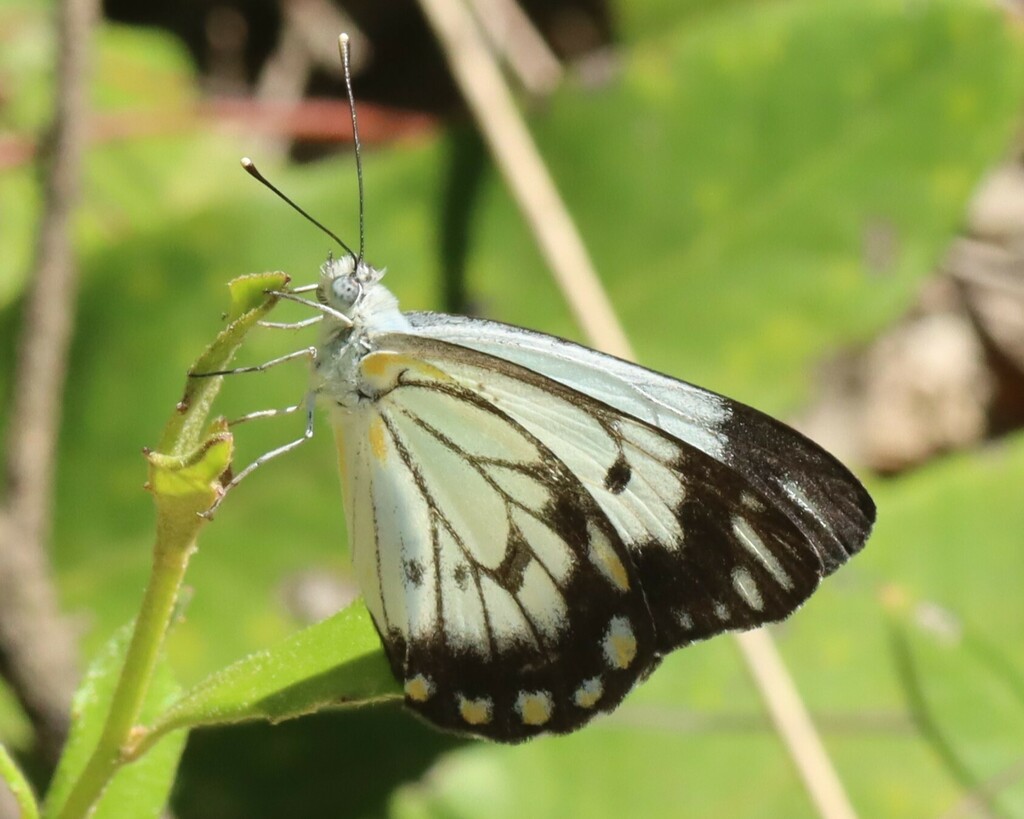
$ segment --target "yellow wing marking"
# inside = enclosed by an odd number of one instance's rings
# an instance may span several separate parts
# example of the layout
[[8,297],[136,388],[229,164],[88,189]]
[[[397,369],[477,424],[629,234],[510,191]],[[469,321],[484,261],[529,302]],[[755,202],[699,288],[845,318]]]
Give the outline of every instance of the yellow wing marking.
[[368,433],[369,440],[372,452],[379,462],[383,463],[386,459],[388,453],[386,428],[383,419],[378,415],[373,418],[369,424]]
[[546,692],[521,692],[518,699],[517,706],[524,724],[535,726],[541,726],[548,722],[551,718],[553,710],[553,705],[550,694]]
[[492,717],[492,704],[489,698],[471,699],[459,697],[459,706],[460,714],[467,724],[474,725],[483,725],[489,723]]
[[452,380],[444,371],[422,360],[405,354],[388,351],[376,351],[368,354],[362,358],[359,365],[363,379],[367,385],[381,391],[396,387],[400,375],[407,372],[422,378],[451,382]]
[[428,700],[433,692],[433,685],[424,675],[419,674],[414,677],[406,681],[404,688],[406,695],[411,699],[417,702],[424,702]]
[[588,528],[590,539],[589,557],[605,576],[609,579],[621,590],[628,591],[630,587],[628,574],[625,567],[604,534],[591,524]]

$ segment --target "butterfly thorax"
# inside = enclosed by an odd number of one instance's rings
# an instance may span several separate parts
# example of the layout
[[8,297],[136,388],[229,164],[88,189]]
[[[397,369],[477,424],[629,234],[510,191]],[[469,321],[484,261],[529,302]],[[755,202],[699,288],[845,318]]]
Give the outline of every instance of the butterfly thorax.
[[341,409],[350,409],[376,396],[365,382],[360,365],[365,357],[376,350],[374,339],[381,334],[395,331],[410,332],[411,326],[399,309],[397,299],[380,281],[385,272],[347,255],[339,259],[329,258],[321,268],[321,275],[316,293],[318,301],[348,319],[349,323],[330,313],[325,314],[314,368],[313,389],[322,399]]

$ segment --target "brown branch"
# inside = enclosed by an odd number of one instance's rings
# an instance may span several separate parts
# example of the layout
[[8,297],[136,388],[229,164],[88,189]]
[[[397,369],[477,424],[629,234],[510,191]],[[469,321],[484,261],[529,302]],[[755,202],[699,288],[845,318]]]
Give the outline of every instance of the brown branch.
[[64,0],[57,8],[57,57],[54,117],[47,140],[44,203],[37,239],[35,266],[26,300],[17,356],[5,468],[7,499],[0,516],[0,663],[36,730],[37,751],[46,762],[55,763],[67,731],[71,696],[76,679],[75,646],[72,632],[61,616],[46,549],[50,537],[54,471],[62,395],[73,324],[77,274],[71,241],[71,216],[78,197],[85,114],[91,32],[97,12],[98,0]]

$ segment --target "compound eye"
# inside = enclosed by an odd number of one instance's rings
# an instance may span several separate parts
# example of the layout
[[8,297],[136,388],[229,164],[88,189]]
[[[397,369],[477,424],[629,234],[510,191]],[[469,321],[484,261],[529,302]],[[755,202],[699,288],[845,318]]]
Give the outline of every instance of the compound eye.
[[355,279],[349,276],[343,276],[333,280],[331,284],[332,294],[338,306],[344,309],[352,307],[358,299],[361,294],[362,287]]

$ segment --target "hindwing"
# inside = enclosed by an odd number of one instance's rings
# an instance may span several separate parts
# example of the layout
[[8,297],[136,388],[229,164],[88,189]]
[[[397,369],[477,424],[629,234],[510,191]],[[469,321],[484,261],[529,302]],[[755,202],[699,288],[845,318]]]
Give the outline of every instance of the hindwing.
[[364,365],[379,393],[358,410],[339,414],[339,435],[345,446],[346,503],[355,570],[394,671],[404,686],[407,704],[441,727],[505,741],[518,741],[543,731],[565,732],[577,728],[600,710],[611,709],[658,660],[653,626],[633,564],[614,526],[571,470],[537,437],[479,393],[435,371],[389,353],[373,353]]

